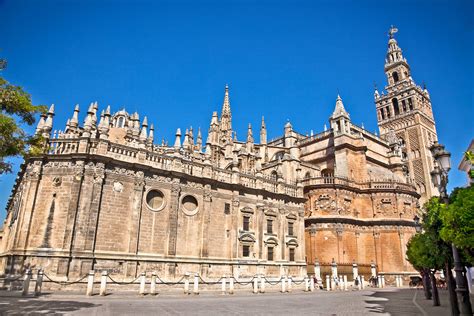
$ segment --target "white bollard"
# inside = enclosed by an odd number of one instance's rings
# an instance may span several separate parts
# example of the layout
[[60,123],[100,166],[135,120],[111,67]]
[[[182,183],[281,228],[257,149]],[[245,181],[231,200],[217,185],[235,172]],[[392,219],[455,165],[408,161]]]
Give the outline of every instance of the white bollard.
[[356,280],[358,277],[358,264],[354,262],[352,266],[353,278],[353,280]]
[[226,293],[226,277],[224,274],[222,277],[221,283],[221,287],[222,295],[225,295]]
[[308,277],[307,275],[304,277],[305,289],[304,291],[307,292],[310,290],[310,284],[309,284],[310,282]]
[[341,292],[344,288],[343,276],[341,274],[339,277],[339,290],[341,290]]
[[311,278],[310,281],[310,291],[313,292],[315,288],[315,285],[314,278]]
[[261,276],[260,289],[260,293],[265,293],[265,276],[263,275]]
[[359,290],[363,289],[362,288],[362,276],[359,275],[357,278],[358,283],[357,288]]
[[24,296],[28,295],[30,282],[31,281],[32,273],[30,269],[28,269],[25,274],[23,283],[23,287],[22,296]]
[[291,275],[288,279],[288,285],[287,292],[291,292],[292,290],[292,278]]
[[140,280],[139,295],[145,295],[145,291],[146,277],[146,273],[144,272],[142,272],[140,276]]
[[107,277],[108,273],[107,270],[104,270],[101,275],[100,293],[98,293],[102,296],[104,296],[108,293],[106,291],[107,283]]
[[35,287],[35,296],[39,296],[41,293],[43,277],[43,270],[41,269],[39,269],[37,275]]
[[86,294],[88,296],[92,296],[93,294],[94,276],[94,270],[90,270],[88,276],[88,280]]
[[385,288],[385,276],[383,275],[381,276],[382,282],[382,288]]
[[229,278],[229,294],[234,294],[234,280],[232,276],[230,277]]
[[361,285],[361,288],[364,289],[365,289],[365,279],[364,281],[365,278],[362,274],[361,279],[361,283],[360,281]]
[[345,275],[343,276],[344,286],[344,291],[347,291],[348,290],[347,283],[347,275]]
[[200,294],[199,293],[199,274],[197,273],[196,272],[194,276],[194,280],[193,293],[196,295]]
[[185,273],[184,280],[184,294],[190,294],[189,287],[189,275],[190,277],[189,273]]
[[258,285],[259,277],[255,276],[254,275],[253,282],[253,293],[256,294],[258,293]]
[[281,279],[281,292],[284,293],[286,292],[286,279],[285,281],[286,276],[282,276]]
[[327,291],[331,291],[331,285],[330,276],[328,275],[326,275],[326,289]]
[[155,295],[157,294],[156,289],[156,283],[157,277],[156,272],[152,272],[150,287],[150,293],[151,295]]

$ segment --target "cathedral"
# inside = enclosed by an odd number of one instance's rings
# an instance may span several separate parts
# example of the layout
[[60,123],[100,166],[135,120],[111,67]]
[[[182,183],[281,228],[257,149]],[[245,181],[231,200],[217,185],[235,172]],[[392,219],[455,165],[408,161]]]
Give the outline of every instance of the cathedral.
[[341,97],[337,96],[333,112],[329,114],[329,128],[315,135],[302,135],[287,121],[281,136],[269,142],[263,117],[257,135],[249,124],[246,139],[238,139],[232,127],[232,115],[229,88],[225,87],[221,114],[213,112],[205,141],[200,130],[177,130],[174,144],[154,143],[154,128],[147,118],[123,110],[113,113],[110,107],[100,110],[97,102],[90,104],[82,121],[78,104],[62,130],[53,132],[54,105],[41,117],[35,132],[45,139],[43,154],[26,158],[19,173],[9,201],[0,244],[0,274],[15,274],[27,267],[41,267],[50,275],[63,280],[76,279],[91,270],[106,270],[123,278],[134,278],[142,272],[155,271],[164,278],[173,279],[190,272],[212,279],[231,274],[237,278],[262,274],[269,276],[291,275],[297,277],[315,273],[316,265],[326,274],[335,265],[347,272],[356,263],[361,274],[370,275],[371,267],[384,274],[409,274],[415,272],[405,258],[406,244],[415,231],[414,217],[420,212],[420,205],[436,192],[431,182],[432,159],[428,148],[437,138],[429,93],[414,82],[409,65],[394,37],[396,29],[391,27],[384,69],[388,82],[382,92],[375,90],[374,97],[380,135],[376,135],[353,123]]

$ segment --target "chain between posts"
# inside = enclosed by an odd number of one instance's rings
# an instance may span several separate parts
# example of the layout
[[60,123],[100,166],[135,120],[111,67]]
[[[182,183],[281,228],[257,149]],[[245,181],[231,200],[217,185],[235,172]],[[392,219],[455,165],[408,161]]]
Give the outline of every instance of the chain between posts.
[[112,282],[112,283],[120,285],[126,285],[135,283],[135,281],[137,281],[140,277],[141,276],[137,276],[134,280],[127,282],[121,281],[117,281],[112,278],[108,273],[107,276]]
[[272,282],[265,277],[262,278],[266,281],[265,282],[271,285],[276,285],[280,284],[280,283],[282,279],[282,277],[276,281]]
[[158,284],[171,285],[183,284],[185,283],[181,281],[185,278],[185,276],[181,277],[178,281],[174,282],[166,282],[163,280],[157,275],[156,276],[157,280],[158,280],[161,282]]
[[85,275],[79,279],[75,281],[70,282],[68,281],[56,281],[50,278],[47,274],[43,272],[43,276],[51,282],[56,284],[65,285],[70,285],[80,283],[87,277],[88,277],[88,274]]
[[252,283],[255,278],[255,277],[256,276],[252,277],[252,279],[247,282],[240,282],[234,277],[231,278],[234,280],[235,280],[236,284],[243,285],[241,286],[246,286],[250,284],[252,284]]

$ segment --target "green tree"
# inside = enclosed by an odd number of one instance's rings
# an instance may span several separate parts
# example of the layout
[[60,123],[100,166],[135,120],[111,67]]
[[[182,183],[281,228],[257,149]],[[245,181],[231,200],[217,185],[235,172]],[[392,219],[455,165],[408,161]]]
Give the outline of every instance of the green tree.
[[445,274],[448,278],[447,282],[450,290],[450,295],[451,307],[455,304],[455,296],[451,271],[452,261],[451,248],[449,244],[440,238],[439,233],[443,226],[440,215],[445,206],[441,203],[439,197],[433,197],[423,206],[424,210],[422,221],[422,226],[423,232],[417,234],[412,237],[407,245],[407,250],[406,254],[408,260],[416,269],[422,273],[426,298],[431,298],[430,288],[433,289],[434,298],[433,303],[435,306],[439,305],[439,299],[436,286],[436,281],[434,275],[434,270],[444,270]]
[[443,208],[440,213],[440,219],[442,223],[442,227],[440,230],[440,235],[443,240],[449,243],[453,243],[460,251],[464,257],[467,265],[474,266],[474,186],[472,186],[465,188],[458,188],[454,189],[450,196],[450,201],[448,206]]
[[[31,96],[20,87],[11,84],[2,77],[0,77],[0,170],[0,174],[12,171],[12,166],[5,158],[22,155],[35,154],[39,151],[42,140],[41,135],[28,135],[22,127],[22,125],[33,125],[35,122],[35,114],[46,112],[46,107],[41,105],[32,105]],[[5,67],[5,62],[2,60],[0,67]]]

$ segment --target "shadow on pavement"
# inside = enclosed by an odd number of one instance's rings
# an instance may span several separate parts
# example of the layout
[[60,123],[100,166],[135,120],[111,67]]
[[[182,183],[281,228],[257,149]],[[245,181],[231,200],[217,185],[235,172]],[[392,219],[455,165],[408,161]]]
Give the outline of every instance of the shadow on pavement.
[[78,310],[100,306],[100,304],[95,304],[84,302],[60,300],[42,300],[34,298],[3,297],[2,297],[0,299],[0,315],[37,315],[41,314],[46,315],[60,315]]
[[[370,305],[365,308],[371,313],[387,313],[391,315],[421,315],[420,310],[413,304],[413,300],[414,290],[407,290],[385,291],[378,291],[366,296],[365,302]],[[422,295],[421,291],[418,295]]]

